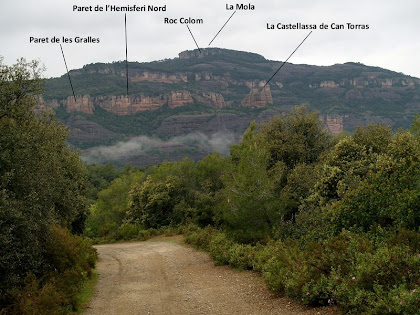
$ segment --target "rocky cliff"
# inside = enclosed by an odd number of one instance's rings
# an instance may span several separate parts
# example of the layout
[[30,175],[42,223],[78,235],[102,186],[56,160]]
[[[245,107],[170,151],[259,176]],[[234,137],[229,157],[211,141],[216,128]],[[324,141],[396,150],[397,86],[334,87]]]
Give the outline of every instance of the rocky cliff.
[[198,94],[192,94],[187,91],[171,91],[170,94],[163,94],[159,96],[146,96],[142,94],[135,96],[113,95],[107,96],[90,97],[90,95],[76,96],[76,101],[73,96],[69,96],[65,99],[59,100],[53,99],[46,102],[42,96],[39,96],[37,110],[46,109],[55,109],[60,106],[64,107],[67,113],[78,112],[93,115],[95,108],[101,108],[113,114],[122,116],[129,115],[133,115],[141,112],[157,110],[167,104],[170,109],[181,107],[188,104],[192,104],[196,101],[218,108],[224,108],[226,104],[222,95],[214,92],[202,92]]
[[171,92],[170,97],[169,95],[168,105],[171,109],[183,106],[187,104],[190,104],[194,102],[194,101],[191,95],[188,91],[178,91],[176,92]]
[[107,143],[112,139],[146,134],[167,137],[197,132],[211,134],[222,130],[233,133],[237,140],[251,120],[265,121],[274,115],[290,110],[294,106],[305,104],[312,110],[318,111],[325,126],[334,133],[353,130],[356,126],[376,122],[391,125],[396,128],[409,126],[414,115],[420,111],[420,79],[388,70],[356,63],[349,63],[324,66],[299,65],[286,63],[279,73],[266,85],[267,80],[282,65],[282,61],[271,61],[257,54],[214,48],[181,52],[177,58],[144,63],[129,62],[129,95],[126,97],[126,65],[121,62],[87,65],[80,69],[70,71],[76,95],[76,101],[72,95],[67,76],[47,80],[44,95],[38,97],[38,109],[53,109],[71,129],[73,143],[82,143],[84,147],[102,142]]
[[258,88],[252,88],[248,95],[242,100],[241,105],[247,107],[262,107],[273,104],[273,101],[270,89],[268,85],[262,88],[256,87]]

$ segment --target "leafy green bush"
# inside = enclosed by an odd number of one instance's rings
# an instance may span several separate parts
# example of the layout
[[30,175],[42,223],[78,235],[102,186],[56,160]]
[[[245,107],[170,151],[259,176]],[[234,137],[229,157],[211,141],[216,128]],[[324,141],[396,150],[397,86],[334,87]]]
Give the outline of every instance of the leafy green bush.
[[11,304],[7,310],[13,314],[61,314],[76,310],[78,301],[77,295],[81,288],[84,279],[90,278],[97,259],[96,251],[92,248],[90,243],[78,236],[71,235],[68,230],[54,225],[51,229],[51,236],[47,241],[47,251],[46,256],[49,263],[43,276],[37,279],[33,274],[26,275],[24,286],[20,288],[18,287],[13,288],[9,293]]
[[254,261],[255,251],[254,247],[248,244],[247,245],[241,244],[235,244],[230,247],[228,252],[229,260],[229,266],[236,268],[247,270],[251,270],[254,268],[253,263]]
[[[53,280],[42,287],[34,275],[30,274],[25,279],[24,287],[21,289],[14,288],[10,293],[14,303],[7,309],[3,310],[6,313],[26,315],[33,314],[39,315],[46,314],[60,315],[66,312],[66,308],[62,306],[68,304],[68,300],[64,295],[57,291],[57,288]],[[71,311],[68,308],[67,311]]]
[[185,233],[185,239],[187,243],[192,245],[200,249],[208,251],[209,247],[210,247],[210,243],[212,240],[213,236],[216,232],[213,228],[209,227],[207,227],[203,229],[198,228],[197,226],[191,225],[190,225],[184,233]]
[[128,240],[133,239],[139,237],[142,231],[142,227],[138,224],[133,224],[126,222],[119,226],[115,233],[115,239],[118,240]]
[[230,258],[230,248],[232,247],[234,243],[230,240],[227,237],[224,233],[218,232],[220,233],[215,233],[210,242],[208,250],[210,254],[216,263],[216,264],[221,265],[229,264]]

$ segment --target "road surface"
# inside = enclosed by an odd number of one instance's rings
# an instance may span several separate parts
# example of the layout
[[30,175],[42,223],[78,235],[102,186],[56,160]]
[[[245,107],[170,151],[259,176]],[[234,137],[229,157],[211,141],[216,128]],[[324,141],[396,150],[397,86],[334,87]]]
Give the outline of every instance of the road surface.
[[119,314],[117,315],[134,314],[144,315],[151,314],[191,315],[206,314],[282,314],[286,315],[297,314],[337,314],[336,309],[320,309],[307,308],[284,298],[278,298],[267,289],[262,279],[256,273],[245,271],[234,270],[225,266],[215,266],[208,254],[193,249],[182,244],[182,237],[161,237],[144,242],[128,243],[122,243],[96,246],[100,258],[97,267],[99,278],[94,296],[84,314],[94,315]]

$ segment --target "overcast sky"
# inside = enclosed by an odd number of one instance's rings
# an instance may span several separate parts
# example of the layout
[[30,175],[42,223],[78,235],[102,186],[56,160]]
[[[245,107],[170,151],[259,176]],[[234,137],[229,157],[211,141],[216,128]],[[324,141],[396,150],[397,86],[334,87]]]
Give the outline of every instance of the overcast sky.
[[[101,39],[99,44],[62,44],[69,69],[77,69],[88,63],[120,61],[125,59],[124,12],[73,12],[73,5],[90,6],[111,4],[120,6],[135,5],[166,5],[167,12],[127,12],[128,40],[128,60],[143,62],[177,57],[179,52],[196,48],[186,26],[182,24],[170,25],[163,23],[165,17],[171,18],[190,17],[204,19],[204,25],[189,25],[200,47],[205,48],[233,12],[226,10],[226,4],[235,4],[240,2],[220,0],[172,0],[144,1],[122,0],[37,0],[0,0],[0,53],[6,64],[13,64],[18,57],[41,60],[46,67],[45,77],[60,76],[66,72],[59,44],[29,44],[30,37],[92,37]],[[419,20],[420,0],[383,1],[377,0],[354,0],[348,1],[326,0],[302,0],[298,1],[258,0],[250,2],[256,6],[254,11],[237,11],[211,46],[258,53],[271,60],[285,60],[307,34],[308,30],[267,30],[267,23],[274,24],[280,23],[331,24],[369,24],[369,30],[315,30],[289,62],[297,64],[329,65],[352,61],[385,68],[420,78],[419,54],[420,50]]]

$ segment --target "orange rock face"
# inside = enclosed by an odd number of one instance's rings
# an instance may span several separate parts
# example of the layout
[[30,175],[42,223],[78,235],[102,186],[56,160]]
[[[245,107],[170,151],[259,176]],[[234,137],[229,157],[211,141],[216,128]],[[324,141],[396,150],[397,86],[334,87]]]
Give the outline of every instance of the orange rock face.
[[188,82],[188,79],[186,75],[182,74],[172,74],[160,73],[148,72],[146,71],[141,74],[133,76],[130,77],[130,81],[133,82],[146,82],[144,81],[150,82],[169,83],[173,83]]
[[269,85],[266,86],[266,87],[262,89],[256,88],[252,88],[249,94],[242,100],[241,105],[247,107],[263,107],[267,105],[268,104],[273,104],[273,101],[271,91]]
[[191,95],[188,91],[178,91],[176,92],[171,92],[170,97],[169,95],[168,105],[170,108],[174,108],[186,105],[186,104],[193,103],[194,101]]
[[216,107],[221,108],[225,107],[226,105],[224,98],[221,94],[213,92],[209,92],[205,93],[203,92],[204,103],[206,103]]
[[83,112],[84,113],[89,114],[93,114],[94,106],[89,96],[87,95],[83,95],[85,96],[77,96],[75,101],[74,96],[69,96],[64,102],[65,107],[66,105],[66,111],[69,113],[75,111]]
[[164,95],[161,96],[153,97],[141,95],[139,96],[129,96],[128,98],[125,96],[111,96],[95,98],[95,104],[98,104],[98,106],[108,111],[118,115],[131,115],[140,112],[154,110],[158,109],[166,103],[167,99]]

